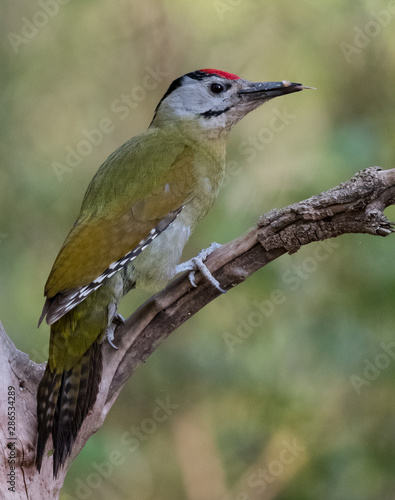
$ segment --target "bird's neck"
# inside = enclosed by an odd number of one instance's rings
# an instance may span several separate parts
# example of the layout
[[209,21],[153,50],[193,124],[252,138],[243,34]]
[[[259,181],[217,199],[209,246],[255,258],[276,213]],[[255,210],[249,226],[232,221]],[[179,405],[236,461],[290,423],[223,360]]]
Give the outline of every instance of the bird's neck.
[[230,130],[222,128],[222,129],[209,128],[194,120],[181,119],[175,120],[170,120],[156,119],[160,117],[155,117],[149,128],[158,128],[166,131],[172,138],[179,137],[180,141],[186,143],[193,144],[198,147],[206,150],[216,157],[224,157],[226,146],[226,141]]

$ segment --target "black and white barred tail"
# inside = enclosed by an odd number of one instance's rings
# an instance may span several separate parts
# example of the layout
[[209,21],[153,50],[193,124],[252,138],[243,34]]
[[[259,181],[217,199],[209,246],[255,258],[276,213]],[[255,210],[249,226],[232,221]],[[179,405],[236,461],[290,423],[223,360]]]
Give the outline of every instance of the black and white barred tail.
[[38,388],[38,404],[37,408],[38,428],[38,437],[36,457],[36,467],[40,472],[47,441],[52,435],[53,449],[53,474],[55,478],[60,469],[65,463],[71,451],[79,430],[85,418],[95,403],[101,378],[102,368],[102,344],[97,340],[89,348],[78,363],[70,370],[62,373],[52,372],[48,364]]

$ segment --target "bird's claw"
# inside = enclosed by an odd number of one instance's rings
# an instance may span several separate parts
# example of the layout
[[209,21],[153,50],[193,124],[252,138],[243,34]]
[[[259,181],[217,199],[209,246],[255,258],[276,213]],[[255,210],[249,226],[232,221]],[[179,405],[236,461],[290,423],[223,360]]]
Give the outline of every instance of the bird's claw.
[[217,289],[222,293],[227,293],[220,285],[218,281],[213,277],[211,273],[207,267],[204,263],[204,261],[212,252],[221,247],[222,246],[214,241],[208,248],[204,249],[195,257],[183,263],[179,264],[176,268],[177,273],[185,271],[190,271],[189,275],[188,275],[191,285],[196,288],[195,275],[196,271],[200,271],[203,276]]
[[109,344],[115,349],[118,350],[118,348],[113,342],[114,338],[114,334],[116,326],[116,325],[117,324],[113,323],[107,328],[106,333],[107,339]]

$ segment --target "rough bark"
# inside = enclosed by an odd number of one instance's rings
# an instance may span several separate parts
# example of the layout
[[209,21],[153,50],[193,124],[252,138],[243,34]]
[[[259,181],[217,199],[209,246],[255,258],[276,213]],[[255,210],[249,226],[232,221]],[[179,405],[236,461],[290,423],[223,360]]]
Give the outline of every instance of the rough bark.
[[[221,293],[198,274],[196,278],[197,288],[192,287],[187,276],[183,275],[169,284],[167,288],[152,297],[129,317],[124,325],[117,327],[115,341],[119,348],[115,350],[106,342],[104,346],[104,371],[100,391],[94,408],[84,423],[68,463],[55,481],[52,476],[52,459],[44,459],[42,472],[38,475],[34,465],[34,455],[36,435],[36,390],[45,365],[38,365],[30,361],[27,355],[17,350],[0,325],[1,350],[0,355],[0,444],[3,455],[0,461],[0,498],[40,500],[57,498],[68,468],[91,435],[101,427],[107,414],[127,380],[141,363],[178,327]],[[303,245],[348,233],[364,233],[386,237],[393,231],[392,225],[383,214],[384,208],[395,203],[395,169],[383,171],[378,167],[372,167],[356,174],[352,179],[326,192],[279,210],[275,209],[260,218],[257,224],[245,235],[223,246],[208,257],[206,264],[224,290],[229,290],[247,279],[251,274],[285,253],[294,253]],[[11,472],[15,472],[15,494],[8,490],[12,485]],[[9,425],[8,413],[12,422],[15,408],[15,435],[11,434],[13,425]]]

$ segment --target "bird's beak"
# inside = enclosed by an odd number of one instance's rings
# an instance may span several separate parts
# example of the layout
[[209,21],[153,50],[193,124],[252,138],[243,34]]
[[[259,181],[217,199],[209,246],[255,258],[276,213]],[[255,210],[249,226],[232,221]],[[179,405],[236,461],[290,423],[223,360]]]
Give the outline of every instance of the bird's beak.
[[281,82],[267,82],[251,83],[245,88],[238,91],[239,95],[249,101],[269,99],[279,96],[304,90],[305,89],[313,89],[313,87],[306,87],[299,83],[295,83],[287,81],[283,81]]

